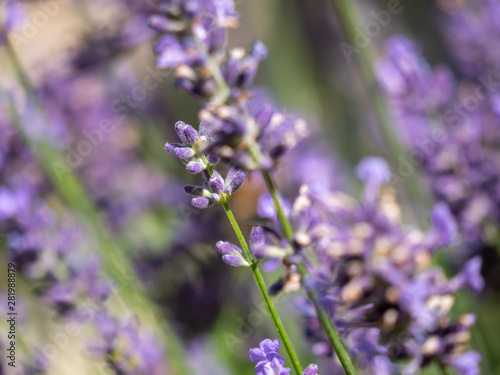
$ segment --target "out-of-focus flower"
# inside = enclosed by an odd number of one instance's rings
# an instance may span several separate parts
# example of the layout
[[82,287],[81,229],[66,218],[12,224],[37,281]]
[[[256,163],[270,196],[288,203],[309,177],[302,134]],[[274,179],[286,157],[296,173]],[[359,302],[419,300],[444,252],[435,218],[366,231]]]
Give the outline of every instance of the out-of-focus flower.
[[499,47],[500,47],[498,39],[500,32],[497,21],[498,14],[500,13],[500,5],[496,0],[462,1],[453,0],[448,2],[443,2],[440,4],[442,9],[442,25],[447,41],[446,45],[459,62],[462,72],[471,77],[477,76],[492,69],[496,69],[497,65],[500,60]]
[[7,40],[9,32],[13,31],[21,24],[25,17],[24,9],[20,3],[16,0],[5,0],[0,6],[0,48],[4,45]]
[[[275,216],[270,214],[271,223],[253,231],[252,249],[261,257],[277,259],[286,269],[286,276],[278,283],[283,290],[297,290],[293,286],[300,278],[295,268],[297,261],[305,261],[312,278],[301,281],[317,288],[326,309],[334,321],[337,328],[345,338],[348,347],[364,367],[372,368],[375,374],[395,373],[401,371],[411,375],[435,359],[451,364],[466,342],[467,333],[474,320],[471,315],[463,315],[457,323],[450,319],[449,312],[454,302],[453,293],[462,288],[469,288],[476,293],[482,289],[483,282],[480,272],[481,259],[477,258],[470,260],[458,275],[448,281],[440,269],[431,266],[432,255],[441,247],[449,245],[455,237],[456,226],[453,216],[443,203],[437,204],[432,213],[433,227],[426,233],[416,228],[405,228],[400,223],[400,209],[391,190],[383,185],[389,182],[390,170],[383,160],[378,158],[367,158],[360,163],[357,172],[365,187],[362,201],[358,203],[352,198],[339,191],[323,191],[319,194],[303,185],[289,213],[294,230],[293,249],[283,245],[280,232],[273,223]],[[308,301],[299,304],[305,316],[308,335],[314,343],[315,354],[332,354],[332,349]],[[400,367],[394,360],[411,360],[409,365]],[[395,341],[400,349],[396,354],[388,347]]]
[[[403,78],[404,90],[393,90],[385,82],[395,75],[389,72],[379,71],[378,77],[386,91],[394,110],[396,126],[403,130],[402,138],[416,157],[416,161],[422,166],[437,201],[445,202],[455,217],[462,236],[470,250],[490,241],[487,234],[487,225],[499,226],[500,214],[498,207],[498,192],[500,188],[499,168],[500,118],[497,109],[498,95],[493,92],[477,100],[476,91],[488,88],[474,87],[467,83],[459,82],[453,91],[453,79],[441,68],[432,70],[411,41],[402,37],[395,37],[388,42],[387,58],[379,64],[398,72]],[[478,15],[464,12],[462,22],[469,16],[474,18]],[[469,7],[464,7],[454,11],[456,16]],[[396,44],[396,50],[405,50],[405,54],[393,52]],[[492,5],[487,0],[483,5],[488,9]],[[421,100],[431,99],[423,106]],[[439,77],[445,77],[444,83]],[[468,250],[467,257],[472,253]]]
[[165,366],[162,347],[155,337],[140,330],[136,321],[132,320],[123,324],[105,314],[97,316],[96,324],[102,337],[102,342],[93,344],[90,348],[95,355],[102,355],[108,364],[116,373],[132,375],[144,375],[148,374],[155,375],[163,374],[165,370]]

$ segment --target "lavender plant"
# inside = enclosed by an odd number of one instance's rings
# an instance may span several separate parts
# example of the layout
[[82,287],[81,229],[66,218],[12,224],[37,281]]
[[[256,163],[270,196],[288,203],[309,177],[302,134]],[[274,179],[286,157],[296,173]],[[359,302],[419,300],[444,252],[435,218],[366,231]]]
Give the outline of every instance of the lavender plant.
[[[114,318],[105,303],[111,293],[123,288],[127,289],[125,300],[134,301],[130,305],[147,299],[128,277],[133,276],[133,271],[111,241],[106,229],[99,224],[100,220],[77,177],[70,171],[62,179],[54,166],[61,165],[62,158],[56,154],[65,143],[73,140],[67,121],[71,120],[71,103],[57,100],[46,91],[35,89],[8,41],[5,52],[24,90],[28,111],[22,111],[23,106],[12,90],[2,92],[2,117],[0,122],[2,134],[1,161],[2,165],[1,188],[0,226],[6,235],[10,259],[17,265],[24,276],[41,285],[38,291],[43,301],[56,310],[61,319],[92,324],[106,344],[93,352],[100,354],[117,373],[126,374],[162,373],[169,367],[175,374],[185,370],[182,363],[182,350],[175,344],[176,338],[172,335],[165,346],[176,345],[171,363],[165,362],[160,341],[134,324],[123,325]],[[88,250],[81,246],[83,236],[78,236],[79,232],[96,236],[97,241],[93,245],[102,249],[103,261],[99,255],[88,256]],[[60,200],[61,195],[80,216],[79,220],[69,214]],[[61,95],[57,90],[72,92],[69,88],[58,81],[59,86],[51,93]],[[115,277],[119,284],[115,284],[108,278],[102,276],[104,270]],[[50,131],[46,131],[44,122],[51,124]],[[142,322],[150,324],[151,315]],[[82,116],[78,125],[86,124]],[[137,342],[140,350],[135,352]],[[163,336],[170,330],[166,327]]]
[[[403,225],[394,190],[388,186],[391,170],[381,158],[366,158],[355,170],[364,187],[361,201],[344,192],[336,165],[323,151],[319,157],[317,139],[298,145],[311,133],[304,121],[281,110],[253,84],[259,65],[269,54],[261,41],[255,42],[247,53],[243,48],[226,49],[227,30],[239,24],[232,0],[158,0],[156,14],[149,18],[149,25],[160,34],[154,48],[158,67],[175,70],[176,86],[201,103],[198,129],[179,120],[174,127],[178,140],[166,142],[164,150],[181,160],[191,177],[184,189],[196,210],[222,205],[239,242],[218,241],[214,246],[226,265],[251,270],[280,340],[265,340],[249,352],[257,375],[288,374],[316,375],[319,367],[312,363],[304,371],[273,303],[273,295],[303,290],[307,296],[296,300],[305,333],[315,356],[335,358],[330,366],[321,366],[325,372],[355,374],[356,370],[376,374],[416,374],[432,365],[466,375],[478,375],[482,355],[469,348],[470,330],[476,319],[473,314],[452,315],[456,294],[467,288],[478,294],[485,283],[480,275],[481,259],[475,256],[465,262],[461,271],[449,278],[433,262],[433,256],[441,247],[451,247],[456,241],[458,228],[468,241],[488,241],[491,227],[497,225],[496,127],[498,101],[495,94],[483,100],[471,116],[447,111],[448,105],[475,92],[467,83],[456,83],[447,68],[431,69],[411,42],[401,37],[390,40],[387,58],[375,67],[376,76],[388,94],[399,138],[409,148],[416,150],[432,183],[437,202],[430,214],[432,225],[427,231]],[[135,228],[141,215],[159,207],[168,209],[179,200],[180,186],[141,158],[138,124],[120,123],[132,113],[145,113],[129,122],[147,118],[146,111],[126,99],[125,109],[112,101],[119,94],[109,83],[117,77],[96,72],[97,68],[115,72],[114,60],[151,37],[145,19],[152,9],[146,4],[128,0],[110,1],[123,17],[109,27],[86,35],[60,73],[58,68],[34,86],[18,60],[6,36],[19,19],[18,2],[8,0],[1,6],[9,11],[0,26],[0,47],[4,46],[24,91],[17,87],[0,94],[5,107],[0,112],[0,232],[5,233],[9,257],[18,265],[24,277],[37,284],[41,300],[56,311],[59,319],[91,323],[100,337],[90,345],[90,352],[107,363],[108,370],[117,374],[143,375],[227,372],[197,346],[198,336],[191,345],[189,366],[183,363],[183,344],[156,310],[160,306],[177,314],[174,303],[157,300],[154,291],[142,287],[136,277],[125,294],[127,306],[141,306],[141,319],[121,319],[114,314],[112,296],[117,290],[109,276],[119,270],[133,275],[133,267],[123,250],[135,246],[114,240]],[[495,34],[494,19],[477,10],[497,10],[493,1],[475,2],[473,13],[461,5],[448,9],[450,30],[455,32],[459,42],[451,43],[467,74],[488,71],[496,55],[476,40],[476,35]],[[199,219],[175,227],[174,246],[136,265],[146,286],[153,280],[152,270],[171,282],[173,267],[187,280],[187,248],[201,239],[206,242],[223,231],[216,221],[199,229]],[[256,206],[260,219],[246,239],[228,203],[245,182],[247,176],[259,173],[267,189]],[[62,164],[62,152],[80,144],[82,133],[97,149],[72,168]],[[371,103],[384,126],[391,147],[396,154],[402,150],[391,134],[379,97],[373,94]],[[351,38],[355,30],[349,15],[356,3],[335,1],[342,22]],[[94,131],[102,118],[112,119],[122,129],[106,139]],[[216,277],[200,290],[213,306],[220,296],[211,287],[213,282],[226,289],[225,283]],[[268,289],[259,268],[281,272],[277,281]],[[369,87],[374,76],[370,59],[361,59],[362,70]],[[445,134],[429,155],[426,140]],[[292,370],[278,352],[283,342]],[[444,133],[432,130],[444,117]],[[204,311],[204,306],[191,296],[189,303]],[[178,288],[182,306],[188,293]],[[288,153],[292,161],[279,171]],[[129,75],[118,75],[126,88]],[[148,331],[157,323],[156,335]],[[78,1],[80,11],[88,4]],[[89,302],[92,318],[87,320]],[[453,120],[460,128],[446,123]]]
[[[62,319],[80,324],[86,323],[95,328],[107,346],[100,346],[100,353],[94,348],[94,353],[103,355],[111,367],[121,374],[161,374],[166,363],[158,340],[154,337],[144,338],[136,325],[126,325],[121,327],[108,310],[104,302],[121,286],[113,284],[112,280],[102,276],[102,260],[98,255],[89,256],[85,254],[88,250],[81,246],[84,230],[68,212],[60,212],[46,202],[52,200],[57,200],[49,182],[40,170],[32,153],[27,149],[14,126],[5,118],[0,123],[2,172],[0,176],[0,230],[6,234],[6,245],[10,253],[10,261],[15,263],[19,272],[27,278],[40,284],[37,291],[42,301],[57,312],[58,316]],[[48,359],[42,356],[37,363],[46,366]],[[128,343],[124,342],[121,336],[128,337]]]
[[[387,43],[387,57],[378,64],[377,75],[391,102],[395,121],[399,129],[399,133],[409,149],[415,154],[417,163],[421,165],[428,179],[435,198],[448,204],[460,227],[462,236],[467,245],[466,256],[473,254],[485,243],[494,243],[494,233],[499,222],[496,199],[496,193],[498,189],[497,160],[497,140],[498,116],[496,106],[497,96],[495,92],[477,99],[476,94],[478,86],[474,86],[467,82],[456,82],[448,69],[439,67],[432,69],[411,41],[403,37],[394,37]],[[469,106],[473,102],[474,108]]]
[[[465,286],[479,292],[483,282],[479,274],[480,259],[472,259],[461,273],[448,282],[439,270],[429,268],[430,259],[435,251],[451,242],[455,226],[446,204],[437,205],[433,213],[435,227],[425,236],[419,232],[406,233],[397,227],[399,209],[391,193],[379,194],[380,187],[388,181],[389,171],[385,163],[377,159],[368,159],[359,166],[359,175],[366,185],[363,204],[358,208],[348,197],[316,188],[313,194],[306,185],[288,213],[285,209],[268,171],[283,152],[265,152],[269,149],[262,143],[275,139],[266,134],[265,124],[255,133],[251,112],[234,109],[247,102],[247,96],[237,97],[250,82],[239,73],[246,85],[237,87],[230,76],[234,52],[224,61],[221,49],[223,44],[218,29],[213,4],[203,6],[199,3],[190,10],[186,5],[161,2],[162,15],[151,18],[151,25],[164,33],[155,46],[159,67],[176,67],[177,83],[205,105],[200,112],[202,122],[199,132],[182,122],[176,123],[176,130],[182,143],[167,143],[164,149],[183,161],[189,173],[203,173],[204,186],[186,186],[185,191],[194,197],[191,204],[201,209],[217,203],[223,204],[240,242],[241,247],[222,241],[215,246],[230,266],[253,266],[256,259],[278,259],[286,269],[285,278],[277,285],[284,290],[297,290],[297,280],[304,286],[316,311],[316,323],[310,323],[320,331],[313,334],[320,342],[315,345],[329,355],[334,347],[346,372],[354,372],[331,321],[335,321],[347,339],[352,352],[363,366],[370,367],[375,373],[416,372],[433,361],[454,367],[462,373],[473,374],[478,372],[478,355],[472,351],[461,356],[456,354],[468,337],[467,330],[475,319],[470,315],[464,316],[460,322],[452,324],[447,316],[453,303],[452,293]],[[241,184],[244,174],[235,168],[267,170],[263,175],[276,208],[269,218],[273,226],[253,228],[249,247],[245,241],[227,204],[227,199]],[[384,344],[401,331],[410,338],[401,345],[400,357],[390,358]],[[286,373],[281,356],[261,363],[256,373],[268,368],[276,373]],[[257,63],[264,55],[260,43],[250,53],[252,78]],[[317,269],[303,260],[307,248],[312,248],[319,259]],[[229,6],[219,9],[228,25],[234,23],[233,9]],[[231,167],[225,180],[215,168],[220,159]],[[408,301],[401,296],[402,285],[422,297]],[[392,363],[393,359],[412,359],[403,369]],[[305,132],[299,131],[291,135],[293,147]],[[332,346],[322,345],[320,337],[326,337]],[[234,177],[240,173],[242,179],[233,187]],[[231,118],[231,113],[240,113],[240,118]],[[362,328],[373,324],[379,328]],[[235,134],[235,123],[240,132]],[[232,120],[225,123],[227,115]],[[283,133],[279,139],[288,138]]]
[[[182,122],[176,123],[176,130],[182,143],[166,143],[165,149],[184,162],[189,173],[195,174],[202,173],[205,183],[201,186],[186,186],[185,191],[194,197],[192,203],[194,207],[205,208],[217,203],[222,204],[241,245],[241,251],[225,243],[218,243],[218,249],[226,262],[233,266],[250,266],[277,329],[291,359],[296,373],[302,372],[300,365],[269,296],[253,255],[246,242],[227,201],[243,182],[244,174],[238,169],[261,170],[276,204],[280,203],[268,172],[283,155],[308,134],[303,120],[292,118],[278,111],[267,104],[255,106],[250,105],[251,94],[248,89],[255,75],[258,64],[268,53],[261,42],[255,42],[249,54],[240,49],[234,49],[227,57],[224,52],[226,28],[235,26],[237,19],[233,2],[186,2],[160,1],[158,5],[160,13],[150,18],[150,26],[163,33],[155,45],[155,52],[158,56],[157,65],[161,68],[175,68],[178,85],[204,105],[199,115],[202,122],[198,133],[193,127]],[[332,343],[340,355],[347,372],[354,373],[354,369],[329,319],[323,322],[329,325]],[[217,170],[216,166],[220,160],[231,167],[225,180]],[[316,303],[317,308],[322,309],[321,303]],[[253,104],[260,104],[259,100],[254,100]]]
[[[473,314],[464,315],[456,322],[451,321],[449,313],[454,301],[453,295],[461,288],[469,288],[478,294],[484,283],[480,273],[481,258],[472,258],[459,274],[448,281],[441,270],[430,266],[431,257],[440,247],[450,245],[456,234],[456,224],[448,207],[442,203],[437,204],[432,211],[433,226],[426,234],[417,229],[403,229],[399,223],[401,211],[395,200],[394,191],[383,187],[389,180],[390,172],[384,161],[377,158],[366,158],[357,168],[358,175],[365,185],[362,203],[358,204],[354,199],[339,191],[312,190],[305,184],[287,214],[294,229],[294,248],[283,246],[287,241],[280,232],[276,212],[270,212],[266,218],[270,224],[252,229],[251,247],[257,259],[276,259],[287,268],[285,276],[278,284],[284,289],[291,288],[300,276],[298,266],[290,259],[304,253],[311,277],[303,281],[313,284],[329,314],[360,365],[376,374],[393,373],[415,374],[434,360],[453,367],[461,374],[478,374],[479,355],[475,352],[460,354],[469,337],[468,329],[474,321]],[[317,355],[332,355],[332,349],[310,302],[302,300],[299,305],[304,315],[308,334]],[[407,366],[397,366],[393,360],[412,360]]]

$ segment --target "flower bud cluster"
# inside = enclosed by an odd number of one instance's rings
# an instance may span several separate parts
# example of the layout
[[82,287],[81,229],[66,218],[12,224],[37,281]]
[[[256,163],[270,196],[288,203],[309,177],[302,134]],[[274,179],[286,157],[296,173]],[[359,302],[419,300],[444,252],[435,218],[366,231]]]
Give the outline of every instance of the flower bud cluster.
[[[277,110],[260,98],[258,94],[249,92],[260,62],[267,57],[267,48],[259,41],[255,42],[248,53],[242,48],[235,48],[227,54],[225,50],[226,28],[237,26],[237,17],[232,0],[226,1],[183,2],[165,0],[158,3],[159,14],[150,17],[150,26],[162,33],[155,46],[158,67],[175,69],[177,85],[201,102],[203,107],[199,114],[207,141],[203,146],[204,150],[208,150],[230,165],[252,170],[257,169],[271,169],[282,156],[309,134],[304,121]],[[203,165],[201,161],[194,159],[191,151],[173,146],[166,150],[184,160],[188,160],[190,173],[198,173]]]
[[[294,228],[293,250],[281,245],[280,232],[274,225],[275,213],[268,214],[269,225],[253,230],[254,238],[252,249],[258,254],[286,267],[286,276],[277,284],[285,290],[293,290],[296,257],[307,265],[312,278],[301,281],[312,285],[319,293],[323,303],[352,352],[364,366],[374,368],[375,374],[400,373],[414,374],[434,360],[448,364],[459,371],[466,358],[470,358],[469,368],[478,368],[478,355],[468,351],[466,357],[461,357],[469,337],[469,328],[475,322],[472,315],[464,315],[457,321],[451,320],[450,311],[454,303],[453,294],[462,288],[468,288],[477,293],[482,289],[484,282],[480,274],[481,260],[476,257],[467,262],[461,272],[449,280],[441,270],[431,265],[432,255],[443,246],[448,246],[454,241],[457,227],[449,208],[443,203],[436,204],[432,212],[432,228],[425,233],[415,228],[406,229],[400,225],[400,209],[391,190],[384,186],[389,180],[390,170],[384,161],[378,158],[367,158],[360,163],[357,172],[365,187],[361,203],[341,192],[311,190],[305,185],[287,213]],[[300,306],[304,314],[309,337],[314,343],[314,353],[332,355],[332,349],[310,303],[301,301]],[[406,366],[399,366],[394,361],[411,360]],[[396,354],[390,347],[396,340],[399,350]],[[475,372],[460,372],[468,375]]]

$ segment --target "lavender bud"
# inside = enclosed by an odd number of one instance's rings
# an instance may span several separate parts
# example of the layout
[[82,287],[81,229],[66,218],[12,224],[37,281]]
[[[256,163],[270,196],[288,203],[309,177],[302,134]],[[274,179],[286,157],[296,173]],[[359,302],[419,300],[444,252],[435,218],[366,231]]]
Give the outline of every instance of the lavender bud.
[[268,51],[265,45],[259,40],[258,40],[253,43],[253,44],[251,48],[251,53],[252,57],[258,60],[262,60],[268,57]]
[[193,198],[191,202],[192,206],[199,209],[203,209],[207,208],[210,204],[210,200],[208,198],[204,197],[195,197],[197,198]]
[[182,145],[181,144],[171,143],[166,143],[164,147],[165,150],[170,153],[174,155],[175,155],[175,150],[180,147],[182,147]]
[[152,15],[148,20],[148,25],[152,28],[158,31],[163,32],[170,32],[172,29],[172,22],[167,18],[163,16],[159,15]]
[[186,124],[182,121],[178,121],[175,125],[175,127],[176,131],[183,143],[187,144],[191,146],[198,141],[198,132],[190,125]]
[[203,195],[204,191],[203,187],[194,185],[188,185],[184,186],[184,191],[188,194],[192,196],[198,197]]
[[209,163],[214,166],[215,165],[220,161],[220,158],[216,152],[211,152],[206,155],[206,156]]
[[216,243],[216,247],[219,253],[223,255],[237,255],[242,253],[241,249],[235,245],[229,242],[223,241],[219,241]]
[[224,180],[220,174],[216,171],[214,171],[214,176],[212,176],[209,180],[209,184],[210,190],[214,193],[219,194],[223,192],[224,186]]
[[186,164],[186,169],[189,173],[193,174],[197,174],[201,172],[205,169],[205,164],[201,161],[195,161],[193,160]]
[[229,170],[225,183],[227,188],[227,192],[231,194],[237,191],[241,186],[243,182],[245,177],[245,174],[241,169],[233,167]]
[[208,183],[211,177],[209,171],[205,169],[204,169],[202,173],[202,176],[204,180]]
[[194,157],[195,153],[193,149],[185,147],[179,147],[174,150],[173,155],[184,161],[188,161]]
[[237,267],[244,266],[248,267],[249,263],[244,259],[243,259],[241,255],[222,255],[222,260],[227,264],[233,267]]
[[465,264],[463,269],[459,277],[462,277],[466,286],[467,286],[476,294],[482,290],[484,286],[484,280],[481,274],[481,269],[482,261],[481,257],[478,256],[471,259]]
[[474,351],[469,351],[452,357],[450,364],[459,374],[470,375],[475,375],[479,374],[479,370],[480,365],[479,364],[481,360],[481,355]]
[[314,364],[310,364],[305,370],[303,373],[303,375],[316,375],[318,370],[318,366]]
[[367,157],[362,160],[357,167],[356,170],[358,178],[366,184],[372,185],[378,187],[388,182],[390,177],[390,170],[386,162],[382,158],[374,157]]
[[249,266],[249,263],[243,258],[242,251],[240,248],[231,243],[223,241],[219,241],[216,245],[218,252],[223,255],[222,258],[223,261],[231,266],[235,267],[244,266]]
[[250,234],[250,246],[252,247],[260,245],[263,245],[265,241],[264,232],[263,228],[259,226],[255,227],[253,227]]

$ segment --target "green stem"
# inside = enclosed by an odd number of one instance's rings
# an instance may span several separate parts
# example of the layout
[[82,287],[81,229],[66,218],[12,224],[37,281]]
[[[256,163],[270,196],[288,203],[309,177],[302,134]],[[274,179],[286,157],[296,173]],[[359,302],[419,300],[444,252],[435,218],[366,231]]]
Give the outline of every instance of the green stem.
[[[299,262],[298,269],[302,279],[302,283],[310,300],[312,301],[316,311],[318,319],[323,327],[331,344],[335,351],[347,375],[355,375],[356,372],[348,354],[342,343],[331,318],[326,311],[320,300],[320,298],[315,288],[311,285],[309,272],[303,264]],[[291,224],[284,212],[283,207],[276,188],[268,171],[262,171],[262,174],[272,198],[281,224],[286,237],[289,243],[293,243],[293,229]]]
[[[249,263],[254,277],[273,323],[276,329],[292,363],[294,370],[298,375],[302,375],[302,369],[297,355],[294,350],[284,326],[277,312],[271,297],[269,296],[265,282],[254,257],[239,226],[237,221],[228,203],[224,202],[222,205],[228,218],[228,219]],[[201,158],[207,166],[207,169],[210,175],[213,176],[213,167],[203,154]]]
[[446,375],[448,374],[448,370],[444,363],[442,361],[438,360],[436,360],[435,363],[436,363],[436,367],[441,375]]
[[292,363],[292,365],[297,374],[302,374],[302,369],[298,358],[293,348],[288,336],[285,328],[276,310],[273,302],[267,291],[266,285],[262,275],[244,237],[233,213],[227,202],[222,204],[232,227],[247,258],[250,262],[250,266],[257,284],[268,310],[274,325],[284,345]]

